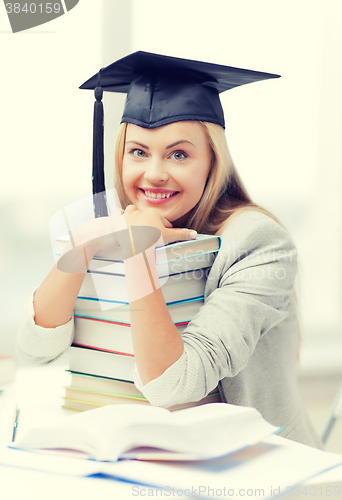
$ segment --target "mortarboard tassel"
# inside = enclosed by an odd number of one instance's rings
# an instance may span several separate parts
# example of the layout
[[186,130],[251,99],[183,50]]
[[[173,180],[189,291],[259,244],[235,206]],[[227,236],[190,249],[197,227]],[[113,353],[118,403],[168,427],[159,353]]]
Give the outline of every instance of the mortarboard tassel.
[[95,89],[95,96],[96,100],[94,104],[93,140],[93,194],[95,217],[100,217],[108,215],[105,192],[104,167],[104,129],[103,122],[104,118],[102,98],[103,92],[102,87],[98,86]]

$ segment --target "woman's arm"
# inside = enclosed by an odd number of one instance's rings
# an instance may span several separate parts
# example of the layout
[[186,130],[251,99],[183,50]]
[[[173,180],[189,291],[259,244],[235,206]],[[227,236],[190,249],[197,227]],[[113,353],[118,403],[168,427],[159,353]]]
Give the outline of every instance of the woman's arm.
[[21,316],[17,337],[16,346],[16,352],[19,359],[26,365],[42,365],[51,362],[62,354],[70,345],[73,339],[74,327],[73,317],[65,324],[52,328],[43,328],[35,323],[35,314],[33,302],[33,292],[26,303]]
[[[136,364],[143,384],[147,383],[161,375],[181,357],[184,348],[182,338],[172,320],[168,310],[159,284],[154,255],[154,246],[145,251],[149,266],[147,268],[145,258],[141,253],[125,260],[125,272],[130,303],[131,327]],[[192,239],[198,235],[195,231],[192,235],[190,229],[176,229],[154,209],[141,212],[131,205],[126,208],[125,216],[128,226],[144,225],[160,229],[165,244],[175,241]]]
[[[293,306],[293,285],[297,265],[296,250],[288,234],[272,219],[260,213],[250,212],[239,216],[228,227],[222,236],[222,243],[208,279],[205,294],[205,303],[182,333],[184,351],[180,358],[160,376],[147,383],[139,379],[140,373],[136,374],[135,383],[152,405],[168,407],[191,401],[198,401],[208,394],[224,377],[234,377],[246,367],[260,338],[287,318]],[[296,329],[287,340],[289,346],[296,342]],[[157,326],[154,332],[156,343],[162,325]],[[164,347],[167,352],[168,348],[167,342]]]
[[112,217],[105,217],[92,220],[87,222],[78,227],[71,238],[73,245],[69,242],[60,259],[37,290],[34,296],[35,324],[45,328],[55,328],[66,323],[71,319],[74,306],[90,262],[96,253],[101,249],[119,245],[115,236]]
[[84,278],[85,273],[66,273],[58,269],[56,264],[40,286],[36,291],[34,297],[35,325],[47,328],[55,328],[66,323],[71,319],[76,300]]
[[69,244],[59,261],[36,291],[27,302],[22,315],[18,331],[16,348],[19,358],[26,364],[44,364],[53,360],[65,351],[72,341],[73,335],[73,309],[89,263],[100,248],[112,247],[118,244],[114,234],[115,222],[108,217],[90,221],[77,228],[73,235],[73,245]]
[[[136,364],[138,369],[141,380],[144,385],[163,374],[171,365],[179,359],[183,352],[183,343],[182,338],[171,318],[164,299],[161,289],[159,287],[141,299],[130,301],[130,309],[131,327]],[[139,286],[149,285],[149,279],[147,276],[147,282],[140,280],[139,285],[136,279],[136,275],[134,257],[125,263],[125,269],[128,289]]]

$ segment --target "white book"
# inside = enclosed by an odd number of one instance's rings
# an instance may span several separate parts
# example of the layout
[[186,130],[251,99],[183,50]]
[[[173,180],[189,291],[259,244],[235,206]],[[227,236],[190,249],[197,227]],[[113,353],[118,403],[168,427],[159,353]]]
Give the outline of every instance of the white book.
[[70,356],[69,369],[72,371],[105,377],[128,381],[133,381],[133,372],[135,363],[133,355],[124,355],[81,347],[71,346],[70,349]]
[[110,405],[74,415],[56,425],[49,425],[29,430],[16,445],[21,448],[38,449],[73,450],[100,461],[115,461],[121,458],[141,458],[146,456],[155,460],[159,458],[171,460],[206,460],[225,456],[259,441],[280,429],[265,421],[256,409],[221,403],[211,403],[173,412],[161,408],[142,405]]
[[109,378],[94,376],[87,374],[82,374],[75,372],[66,371],[70,373],[70,386],[86,390],[92,390],[92,391],[112,393],[127,395],[143,397],[142,393],[136,388],[133,382],[129,382],[121,381]]
[[[167,262],[166,267],[164,263],[156,263],[156,270],[159,277],[162,277],[193,270],[211,267],[214,262],[216,256],[216,252],[205,252],[207,253],[202,253],[185,256]],[[113,274],[125,275],[125,266],[124,261],[115,260],[107,258],[102,258],[95,256],[91,261],[89,265],[89,272],[93,271],[102,272]]]
[[[134,355],[133,344],[131,328],[129,325],[123,325],[111,322],[86,318],[75,317],[75,333],[73,341],[73,345],[87,347],[120,353]],[[176,325],[176,326],[180,334],[185,330],[186,324]]]
[[[77,298],[74,311],[75,317],[89,318],[116,322],[130,325],[130,306],[128,305],[113,304],[112,309],[102,310],[100,301],[95,299]],[[192,320],[204,303],[203,297],[194,300],[178,301],[166,304],[172,320],[175,324],[178,323],[188,322]],[[108,307],[108,302],[102,301]]]
[[[162,264],[161,263],[180,259],[183,257],[188,257],[199,254],[215,252],[219,250],[221,243],[220,237],[216,235],[198,234],[196,240],[187,240],[175,242],[164,246],[158,247],[155,248],[156,263]],[[110,249],[101,250],[96,254],[95,258],[103,259],[107,259],[115,261],[124,261],[121,246],[117,246]],[[63,252],[70,239],[69,234],[56,239],[54,251],[57,256]]]
[[[66,387],[63,407],[75,410],[76,411],[85,411],[110,404],[139,404],[150,405],[147,399],[142,396],[138,396],[106,393],[93,391],[71,387]],[[174,411],[189,407],[192,407],[198,405],[221,401],[218,392],[211,394],[197,402],[191,402],[180,405],[176,405],[167,409]]]
[[[126,276],[109,274],[105,273],[92,272],[86,274],[78,296],[80,298],[97,298],[100,300],[116,302],[124,304],[129,304],[128,292],[126,280]],[[203,297],[207,278],[210,268],[205,269],[195,270],[173,275],[163,279],[164,283],[161,287],[162,293],[166,303],[201,297]]]

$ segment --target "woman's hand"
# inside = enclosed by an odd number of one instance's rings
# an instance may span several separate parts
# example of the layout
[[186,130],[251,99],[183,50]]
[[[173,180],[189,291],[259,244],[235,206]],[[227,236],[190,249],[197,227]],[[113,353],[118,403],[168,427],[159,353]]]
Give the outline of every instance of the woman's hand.
[[135,205],[127,205],[124,215],[128,227],[135,226],[145,226],[154,227],[160,230],[164,245],[177,241],[190,240],[196,239],[197,235],[197,232],[186,228],[173,228],[172,223],[165,218],[155,209],[151,207],[143,211],[138,210]]
[[[119,245],[115,233],[115,228],[117,228],[117,221],[122,220],[124,211],[121,209],[116,209],[111,216],[103,217],[92,219],[81,224],[74,230],[57,264],[59,270],[69,273],[83,273],[87,271],[90,262],[96,253],[101,250],[110,249]],[[123,220],[125,226],[125,221]]]

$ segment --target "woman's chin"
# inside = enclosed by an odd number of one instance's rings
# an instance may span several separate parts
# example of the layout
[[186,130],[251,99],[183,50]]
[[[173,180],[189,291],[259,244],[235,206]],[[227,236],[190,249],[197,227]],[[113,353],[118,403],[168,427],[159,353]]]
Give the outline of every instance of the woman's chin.
[[134,204],[138,210],[142,211],[146,210],[151,207],[155,209],[160,215],[172,223],[173,227],[181,228],[186,227],[186,223],[189,217],[191,210],[186,213],[187,214],[180,215],[170,208],[169,210],[166,204],[156,205],[150,205],[145,203],[140,200],[136,200],[131,204]]

